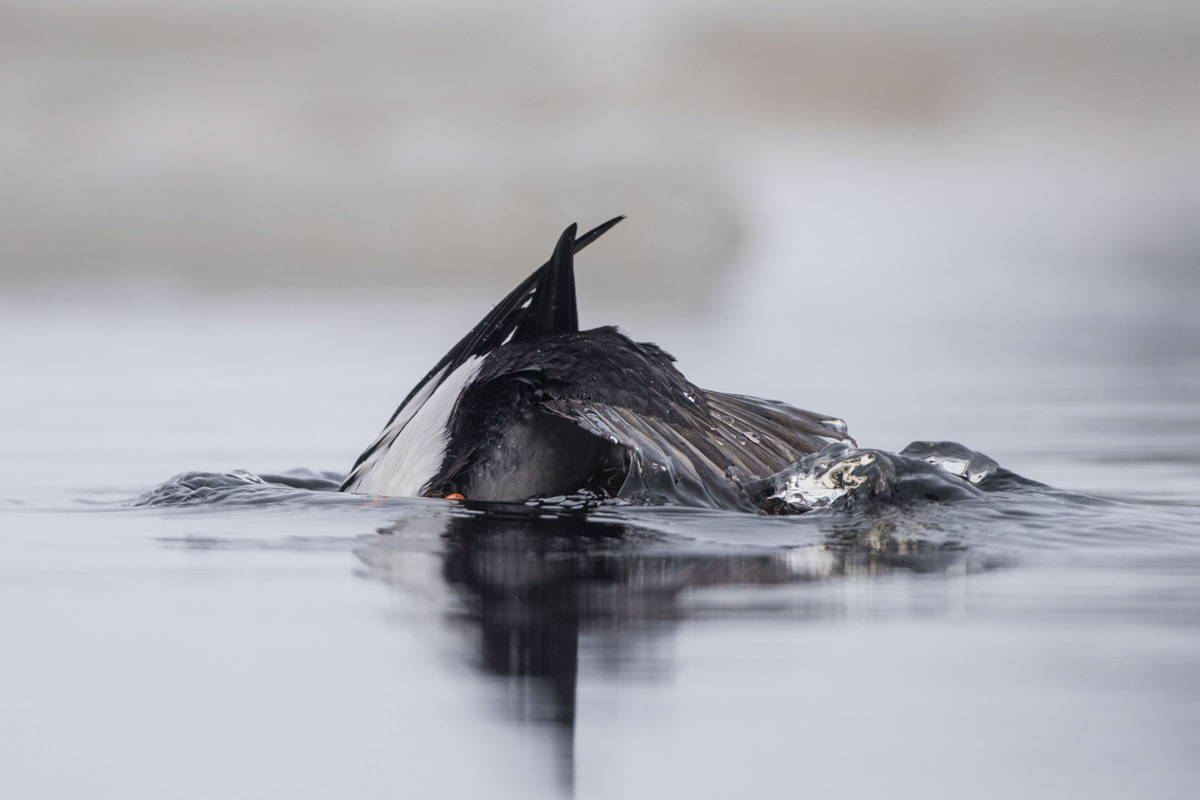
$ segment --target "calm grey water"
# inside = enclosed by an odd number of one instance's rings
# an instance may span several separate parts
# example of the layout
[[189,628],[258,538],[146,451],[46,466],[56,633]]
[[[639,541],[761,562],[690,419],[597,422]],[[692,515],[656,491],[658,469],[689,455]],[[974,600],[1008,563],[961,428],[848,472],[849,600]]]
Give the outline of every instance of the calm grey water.
[[699,385],[771,396],[846,418],[860,444],[897,450],[914,438],[958,439],[1025,475],[1078,494],[895,511],[875,518],[767,518],[685,509],[605,509],[587,518],[457,508],[441,501],[361,499],[299,492],[187,507],[130,508],[122,503],[183,471],[345,471],[410,385],[488,305],[484,296],[181,296],[143,291],[6,298],[0,320],[6,386],[0,394],[0,748],[3,797],[491,797],[832,796],[969,797],[1195,797],[1200,790],[1200,328],[1200,285],[1189,271],[1047,270],[873,276],[835,303],[761,287],[790,272],[767,257],[729,283],[722,308],[685,319],[583,306],[584,324],[614,322],[671,350]]

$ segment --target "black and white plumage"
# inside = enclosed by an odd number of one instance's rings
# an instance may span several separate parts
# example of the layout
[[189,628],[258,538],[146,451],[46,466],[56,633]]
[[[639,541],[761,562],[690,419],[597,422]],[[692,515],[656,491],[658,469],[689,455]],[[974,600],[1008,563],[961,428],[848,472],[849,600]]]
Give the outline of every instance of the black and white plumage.
[[844,421],[773,401],[703,390],[692,384],[674,367],[673,358],[656,345],[632,341],[612,326],[579,331],[572,257],[622,219],[618,217],[577,238],[574,224],[563,233],[550,260],[509,294],[447,354],[409,394],[379,436],[360,457],[341,488],[345,491],[389,496],[461,496],[473,500],[501,501],[588,491],[644,501],[754,510],[743,484],[773,474],[833,441],[849,441]]

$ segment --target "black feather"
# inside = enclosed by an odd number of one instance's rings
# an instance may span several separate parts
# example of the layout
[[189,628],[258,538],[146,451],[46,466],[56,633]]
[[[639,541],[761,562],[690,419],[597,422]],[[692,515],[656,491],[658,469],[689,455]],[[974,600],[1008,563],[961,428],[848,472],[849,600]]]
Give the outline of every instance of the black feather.
[[[705,391],[691,383],[675,368],[672,357],[654,344],[634,342],[611,326],[579,332],[546,335],[533,342],[512,342],[489,358],[462,397],[441,472],[429,483],[433,494],[459,492],[475,500],[516,500],[533,494],[558,494],[587,489],[647,502],[662,502],[755,511],[739,482],[773,474],[846,434],[839,421],[773,401]],[[569,436],[553,420],[570,422],[595,438]]]
[[[438,375],[447,376],[472,356],[482,355],[500,346],[521,324],[527,316],[531,299],[535,294],[544,274],[551,271],[561,250],[566,253],[567,271],[570,275],[571,313],[575,313],[573,273],[573,254],[582,250],[626,217],[620,214],[573,240],[573,246],[564,245],[565,232],[552,258],[536,270],[495,306],[484,318],[438,361],[436,365],[417,383],[397,408],[383,428],[385,433],[400,413],[426,385]],[[358,458],[339,490],[344,491],[358,478],[358,468],[386,441],[382,433]],[[574,235],[575,225],[567,229]],[[579,329],[576,318],[574,330]]]
[[512,337],[513,342],[531,341],[539,336],[558,333],[571,333],[579,331],[573,264],[574,245],[577,225],[572,223],[562,234],[548,264],[542,270],[527,311]]

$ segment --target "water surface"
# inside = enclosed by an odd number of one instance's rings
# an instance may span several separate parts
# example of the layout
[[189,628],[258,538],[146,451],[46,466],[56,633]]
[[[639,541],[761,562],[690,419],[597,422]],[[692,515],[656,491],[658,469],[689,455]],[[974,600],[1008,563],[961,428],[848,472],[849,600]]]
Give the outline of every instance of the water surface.
[[[435,303],[317,297],[188,300],[158,296],[11,304],[0,321],[12,381],[3,394],[0,509],[0,628],[5,796],[698,796],[882,793],[926,797],[1195,797],[1200,781],[1200,414],[1200,343],[1185,280],[1115,294],[1106,275],[1027,277],[1045,301],[989,311],[968,302],[916,307],[916,297],[863,297],[855,308],[814,308],[804,335],[823,330],[837,351],[816,369],[787,348],[787,314],[756,314],[749,293],[706,320],[611,320],[676,352],[687,375],[703,386],[775,396],[846,418],[861,444],[897,449],[914,438],[956,438],[1064,492],[854,515],[777,518],[684,508],[602,508],[587,514],[553,508],[463,506],[434,500],[382,500],[257,485],[190,505],[129,506],[126,502],[186,470],[265,475],[305,467],[313,487],[346,469],[412,382],[478,314],[467,297]],[[882,334],[891,303],[902,308],[903,349]]]

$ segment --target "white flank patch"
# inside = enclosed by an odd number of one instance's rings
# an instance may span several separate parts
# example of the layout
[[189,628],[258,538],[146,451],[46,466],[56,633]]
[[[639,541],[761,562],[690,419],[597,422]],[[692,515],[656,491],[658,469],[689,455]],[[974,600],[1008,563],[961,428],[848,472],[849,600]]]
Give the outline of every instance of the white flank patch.
[[448,446],[450,418],[463,391],[473,380],[482,364],[482,357],[471,357],[438,384],[435,377],[380,437],[386,442],[359,468],[357,480],[349,489],[355,492],[382,496],[403,497],[417,497],[441,467]]
[[413,417],[421,408],[440,384],[444,374],[444,370],[432,376],[412,399],[403,405],[394,418],[385,428],[371,445],[371,454],[352,471],[346,490],[350,492],[359,492],[361,483],[391,446],[395,439]]

